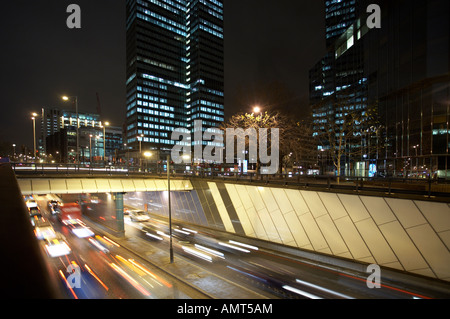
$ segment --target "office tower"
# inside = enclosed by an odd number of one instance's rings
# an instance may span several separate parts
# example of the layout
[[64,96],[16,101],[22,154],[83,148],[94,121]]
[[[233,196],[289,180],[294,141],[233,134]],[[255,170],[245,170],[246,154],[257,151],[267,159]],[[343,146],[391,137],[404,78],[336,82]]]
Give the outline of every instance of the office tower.
[[[372,109],[376,111],[373,123],[361,123],[361,132],[359,136],[360,145],[354,144],[362,150],[358,157],[345,156],[341,159],[349,170],[344,173],[370,176],[370,167],[373,166],[378,175],[401,177],[421,177],[438,176],[449,179],[449,152],[450,40],[449,36],[450,4],[447,0],[434,0],[423,2],[407,2],[380,0],[376,2],[381,10],[381,28],[370,29],[366,22],[368,17],[367,8],[374,1],[366,0],[359,0],[356,6],[356,20],[330,46],[326,57],[331,57],[332,68],[329,74],[334,83],[322,92],[325,74],[319,70],[320,63],[313,68],[310,73],[311,94],[310,99],[315,123],[316,135],[320,135],[331,115],[335,116],[333,120],[338,123],[342,116],[352,111],[359,111],[366,116]],[[345,105],[339,105],[338,100],[345,100]]]
[[[40,124],[40,129],[38,141],[38,149],[41,154],[46,154],[47,152],[46,141],[47,137],[51,136],[57,133],[62,129],[67,128],[76,128],[77,114],[74,110],[62,110],[58,108],[53,108],[47,107],[41,109]],[[86,127],[100,128],[102,124],[100,120],[100,115],[91,113],[79,112],[78,114],[79,128]],[[69,145],[76,145],[76,134],[70,137]]]
[[[347,104],[353,104],[355,101],[354,93],[348,93],[349,88],[356,88],[356,84],[360,83],[360,77],[362,70],[359,57],[362,52],[355,50],[349,52],[344,56],[338,59],[335,51],[336,43],[343,35],[352,26],[356,19],[358,12],[358,0],[325,0],[325,25],[326,29],[325,40],[327,48],[327,52],[323,58],[310,70],[310,103],[313,113],[314,134],[319,137],[320,141],[318,148],[319,151],[329,151],[333,147],[330,143],[328,133],[331,123],[340,123],[348,108],[355,108],[355,106],[350,106],[342,105],[342,100],[348,99]],[[341,159],[345,163],[345,155]],[[346,169],[343,162],[342,170]]]
[[[368,104],[378,104],[383,146],[378,158],[379,171],[385,171],[393,176],[421,178],[431,177],[450,178],[449,142],[450,100],[450,2],[446,0],[438,0],[406,2],[381,0],[376,2],[380,5],[383,15],[381,29],[371,30],[358,41],[363,42],[365,47],[364,62],[365,73],[368,80]],[[364,0],[364,6],[370,5],[370,1]]]
[[325,13],[326,35],[326,46],[328,47],[334,44],[334,41],[337,39],[353,24],[357,17],[356,8],[358,0],[325,0]]
[[175,128],[185,128],[192,131],[194,120],[201,120],[205,128],[218,127],[224,119],[224,52],[223,29],[223,1],[215,0],[127,0],[126,7],[127,15],[127,108],[126,143],[129,149],[155,150],[156,156],[161,158],[173,148],[176,142],[170,139]]
[[[77,142],[76,133],[77,113],[73,110],[62,110],[58,108],[42,108],[40,123],[39,141],[38,148],[42,158],[46,158],[51,162],[52,160],[71,163],[75,163]],[[116,149],[122,149],[122,127],[109,126],[103,127],[104,123],[100,119],[100,114],[82,112],[78,112],[80,155],[81,159],[90,158],[90,153],[89,149],[92,149],[98,162],[100,162],[99,158],[103,159],[105,153],[105,161],[114,161],[116,154]],[[93,143],[90,143],[90,135],[94,136]]]

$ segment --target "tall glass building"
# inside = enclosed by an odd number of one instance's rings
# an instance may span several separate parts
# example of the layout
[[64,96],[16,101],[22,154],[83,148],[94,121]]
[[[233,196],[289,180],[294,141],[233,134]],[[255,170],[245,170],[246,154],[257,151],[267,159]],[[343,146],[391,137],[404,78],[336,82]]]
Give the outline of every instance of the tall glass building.
[[127,107],[126,142],[129,149],[156,150],[160,158],[172,149],[176,142],[170,139],[175,128],[184,128],[193,131],[195,120],[201,120],[205,129],[219,126],[224,120],[224,37],[223,0],[126,0],[127,20]]
[[[355,20],[330,46],[326,57],[319,62],[310,72],[310,101],[313,111],[316,135],[320,135],[327,126],[327,121],[334,116],[334,121],[338,122],[340,117],[353,110],[365,111],[376,110],[376,120],[367,127],[362,126],[360,139],[361,153],[356,157],[342,156],[343,166],[350,170],[341,173],[370,176],[371,165],[379,175],[402,177],[433,177],[450,178],[450,21],[450,3],[446,0],[432,0],[420,2],[411,2],[384,0],[356,0]],[[366,22],[368,17],[367,7],[375,2],[381,9],[381,28],[369,29]],[[346,103],[341,109],[336,101],[344,97]]]

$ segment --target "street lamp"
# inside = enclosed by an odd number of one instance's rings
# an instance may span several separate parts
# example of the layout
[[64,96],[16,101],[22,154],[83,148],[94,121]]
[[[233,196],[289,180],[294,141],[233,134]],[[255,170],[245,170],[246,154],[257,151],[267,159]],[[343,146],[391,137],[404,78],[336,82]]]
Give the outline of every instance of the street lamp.
[[142,166],[142,140],[144,136],[144,134],[141,134],[141,135],[137,137],[137,138],[139,142],[139,160],[140,164],[139,166],[139,170],[141,170]]
[[253,109],[253,112],[256,114],[261,113],[261,108],[259,106],[255,106]]
[[170,155],[167,155],[167,169],[168,189],[168,198],[169,218],[169,228],[170,246],[170,250],[169,248],[170,254],[170,263],[173,263],[174,261],[173,251],[172,234],[172,223],[171,204],[171,200],[170,181]]
[[78,98],[77,96],[73,97],[64,96],[61,98],[65,101],[69,101],[71,97],[75,99],[76,115],[76,155],[76,161],[78,165],[79,163],[79,124],[78,105]]
[[150,152],[148,151],[144,153],[144,155],[146,159],[146,167],[148,170],[148,159],[154,155]]
[[34,149],[33,158],[37,157],[36,156],[36,127],[35,123],[36,117],[39,115],[36,113],[32,113],[33,129],[33,135],[34,145]]
[[90,161],[89,163],[92,168],[92,139],[93,135],[91,134],[90,133],[89,146],[90,144],[89,149],[89,157]]
[[14,156],[13,154],[14,158],[14,161],[16,161],[16,144],[12,144],[13,148],[13,150]]
[[102,126],[103,130],[103,147],[104,153],[103,160],[106,167],[106,126],[109,126],[110,124],[109,122],[105,122]]

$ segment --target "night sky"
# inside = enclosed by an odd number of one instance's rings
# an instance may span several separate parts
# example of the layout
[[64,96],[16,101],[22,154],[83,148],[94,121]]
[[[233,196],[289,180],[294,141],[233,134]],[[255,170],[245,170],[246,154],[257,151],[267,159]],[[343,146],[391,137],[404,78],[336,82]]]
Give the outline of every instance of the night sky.
[[[0,108],[0,142],[33,145],[32,123],[30,113],[40,111],[42,107],[69,107],[61,99],[62,95],[78,96],[80,111],[97,112],[97,93],[99,93],[103,118],[115,126],[122,126],[125,119],[125,0],[15,0],[2,2],[0,13],[0,77],[1,81]],[[252,104],[259,104],[264,107],[270,100],[271,106],[283,106],[299,116],[308,113],[308,71],[325,54],[324,5],[322,0],[225,0],[225,116],[251,108]],[[81,7],[81,29],[75,30],[68,29],[66,25],[66,8],[73,2]],[[272,105],[276,93],[281,97],[275,99],[279,105]]]

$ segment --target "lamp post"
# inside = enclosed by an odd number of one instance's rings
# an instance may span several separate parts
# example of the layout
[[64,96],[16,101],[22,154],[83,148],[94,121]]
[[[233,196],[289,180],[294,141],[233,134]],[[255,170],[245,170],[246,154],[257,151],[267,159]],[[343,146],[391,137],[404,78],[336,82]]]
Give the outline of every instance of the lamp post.
[[139,170],[143,169],[142,168],[142,140],[144,136],[144,134],[141,134],[141,135],[137,137],[137,138],[139,142]]
[[126,166],[128,170],[129,160],[129,155],[128,157],[129,153],[127,145],[127,143],[124,143],[124,147],[126,151]]
[[148,160],[151,156],[152,157],[153,154],[150,152],[145,152],[144,155],[146,159],[146,168],[148,171]]
[[14,160],[15,162],[16,160],[16,144],[12,144],[13,148],[13,153],[14,155],[13,154]]
[[69,101],[71,97],[75,99],[76,115],[76,163],[79,164],[79,124],[78,105],[78,98],[77,96],[73,97],[64,96],[61,98],[65,101]]
[[32,113],[33,129],[33,139],[34,147],[33,160],[36,156],[36,127],[35,123],[36,117],[39,115],[36,113]]
[[93,135],[91,134],[90,133],[89,144],[89,156],[90,161],[89,163],[91,168],[92,166],[92,139]]
[[110,124],[109,122],[105,122],[103,126],[102,124],[103,130],[103,145],[104,153],[103,160],[106,167],[106,126],[109,126]]
[[173,263],[174,261],[173,252],[172,233],[172,225],[171,206],[171,200],[170,181],[170,155],[168,155],[167,158],[167,169],[168,189],[168,198],[169,218],[169,227],[170,247],[169,249],[170,253],[170,263]]

